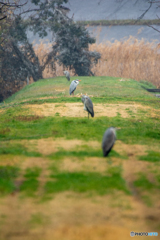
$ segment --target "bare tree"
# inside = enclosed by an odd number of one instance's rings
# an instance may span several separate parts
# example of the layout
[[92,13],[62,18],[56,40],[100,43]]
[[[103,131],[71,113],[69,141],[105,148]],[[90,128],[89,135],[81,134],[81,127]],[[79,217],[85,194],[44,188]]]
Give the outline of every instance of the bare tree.
[[[135,22],[136,22],[144,18],[144,17],[147,13],[152,8],[153,4],[156,4],[156,8],[160,8],[160,0],[153,0],[147,1],[149,0],[144,0],[144,4],[145,2],[148,3],[148,7],[143,12],[137,19]],[[148,27],[150,27],[156,31],[160,33],[160,30],[155,27],[151,25],[147,24]],[[116,2],[122,2],[120,3],[124,2],[125,5],[127,3],[127,0],[125,3],[125,0],[116,0]],[[158,15],[155,16],[160,20],[160,16]],[[139,0],[136,0],[135,3],[136,4],[137,4]]]
[[[150,1],[148,2],[149,6],[137,20],[143,19],[143,18],[148,11],[149,11],[153,4],[157,4],[157,8],[160,8],[160,1]],[[159,30],[151,25],[147,24],[148,27],[150,27],[156,31],[160,33],[160,30]],[[157,14],[156,16],[159,20],[160,18]]]

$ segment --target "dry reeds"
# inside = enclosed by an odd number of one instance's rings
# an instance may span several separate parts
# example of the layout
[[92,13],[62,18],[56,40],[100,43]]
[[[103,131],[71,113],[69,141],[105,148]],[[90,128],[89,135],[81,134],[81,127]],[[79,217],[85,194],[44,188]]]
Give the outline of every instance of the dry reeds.
[[[34,47],[35,54],[38,56],[39,61],[42,66],[43,64],[43,63],[45,59],[47,54],[51,51],[52,47],[52,44],[50,42],[46,43],[45,44],[42,40],[40,43],[41,44],[36,44]],[[56,75],[55,72],[53,72],[49,65],[47,65],[43,72],[43,77],[46,78],[54,77]]]
[[[159,66],[160,62],[160,44],[155,44],[155,42],[150,43],[143,40],[140,41],[132,37],[131,36],[128,40],[118,41],[113,42],[115,43],[107,42],[104,44],[94,44],[90,45],[90,51],[97,51],[101,53],[101,58],[96,66],[93,66],[92,71],[98,76],[110,76],[117,77],[130,78],[134,79],[138,81],[141,80],[145,80],[152,83],[160,88],[160,70]],[[51,48],[51,44],[44,44],[42,41],[41,44],[37,45],[35,49],[40,61],[43,61],[44,56]],[[63,76],[63,66],[59,66],[57,63],[56,68],[56,72],[54,72],[50,69],[46,68],[43,73],[43,77],[46,78],[56,76]],[[74,73],[70,71],[72,77]]]
[[101,58],[96,66],[93,67],[92,71],[96,73],[96,75],[102,76],[106,76],[121,77],[130,78],[134,79],[138,81],[141,80],[145,80],[154,84],[158,87],[160,87],[160,70],[159,66],[160,62],[160,45],[156,45],[154,41],[153,43],[146,42],[143,40],[139,41],[131,36],[128,40],[122,41],[115,41],[114,43],[108,42],[105,44],[101,44],[97,45],[95,44],[90,46],[90,50],[95,50],[101,53]]

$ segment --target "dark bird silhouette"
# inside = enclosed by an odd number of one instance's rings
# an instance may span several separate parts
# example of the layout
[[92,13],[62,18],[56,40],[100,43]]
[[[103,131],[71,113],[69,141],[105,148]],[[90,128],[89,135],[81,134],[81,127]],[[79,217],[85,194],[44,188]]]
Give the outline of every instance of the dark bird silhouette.
[[105,131],[105,132],[103,136],[102,143],[103,156],[105,157],[108,156],[108,155],[112,148],[116,140],[116,128],[112,127],[111,127],[109,128]]

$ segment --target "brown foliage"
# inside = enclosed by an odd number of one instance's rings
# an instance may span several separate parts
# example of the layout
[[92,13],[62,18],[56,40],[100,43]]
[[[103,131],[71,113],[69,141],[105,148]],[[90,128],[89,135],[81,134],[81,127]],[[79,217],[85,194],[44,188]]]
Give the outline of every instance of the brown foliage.
[[160,74],[160,70],[159,66],[160,62],[160,46],[158,43],[156,46],[155,42],[150,43],[143,40],[140,41],[132,37],[127,40],[123,41],[115,41],[114,43],[108,42],[105,44],[94,45],[90,46],[91,50],[95,49],[95,50],[100,52],[102,55],[101,59],[97,65],[92,70],[99,76],[106,76],[121,77],[130,78],[134,79],[138,81],[141,80],[145,80],[152,83],[158,87],[160,87],[160,82],[159,78]]

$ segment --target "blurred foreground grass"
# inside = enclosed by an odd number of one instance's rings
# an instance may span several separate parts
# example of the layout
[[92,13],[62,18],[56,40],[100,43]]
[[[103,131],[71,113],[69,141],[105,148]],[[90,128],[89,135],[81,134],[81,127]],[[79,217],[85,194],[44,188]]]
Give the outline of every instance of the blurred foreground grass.
[[[54,116],[32,115],[28,104],[58,103],[55,108],[63,108],[65,103],[74,103],[79,102],[83,105],[80,97],[70,97],[68,91],[70,83],[63,77],[58,77],[54,79],[47,79],[41,80],[26,87],[9,98],[5,102],[0,104],[0,200],[5,199],[3,203],[7,207],[7,197],[13,196],[23,202],[26,199],[32,199],[35,208],[34,202],[44,204],[42,209],[37,211],[31,213],[29,224],[24,226],[29,226],[38,222],[38,226],[43,225],[44,215],[43,208],[59,194],[68,192],[77,194],[79,202],[85,198],[92,202],[96,195],[101,198],[105,196],[110,196],[112,204],[109,205],[111,209],[116,208],[120,210],[126,211],[134,209],[133,201],[137,201],[146,212],[154,207],[155,215],[158,210],[158,203],[160,195],[160,151],[159,147],[160,137],[160,101],[152,94],[146,91],[141,87],[154,88],[154,86],[144,81],[139,82],[129,79],[111,78],[109,77],[81,77],[82,82],[78,85],[75,94],[86,93],[90,96],[94,104],[103,104],[104,112],[108,104],[112,103],[113,111],[115,106],[127,103],[126,108],[127,116],[125,117],[116,109],[116,116],[101,116],[89,119],[81,117],[61,117],[58,112]],[[106,128],[111,126],[119,127],[121,129],[117,133],[117,141],[108,158],[103,158],[101,147],[102,136]],[[139,104],[143,107],[134,112],[133,107],[134,104]],[[154,223],[155,228],[158,229],[158,219]],[[117,203],[114,197],[121,193],[121,197],[117,197]],[[72,207],[77,202],[73,198]],[[68,216],[72,210],[68,208]],[[23,211],[18,215],[23,216]],[[48,217],[44,217],[48,222]]]

